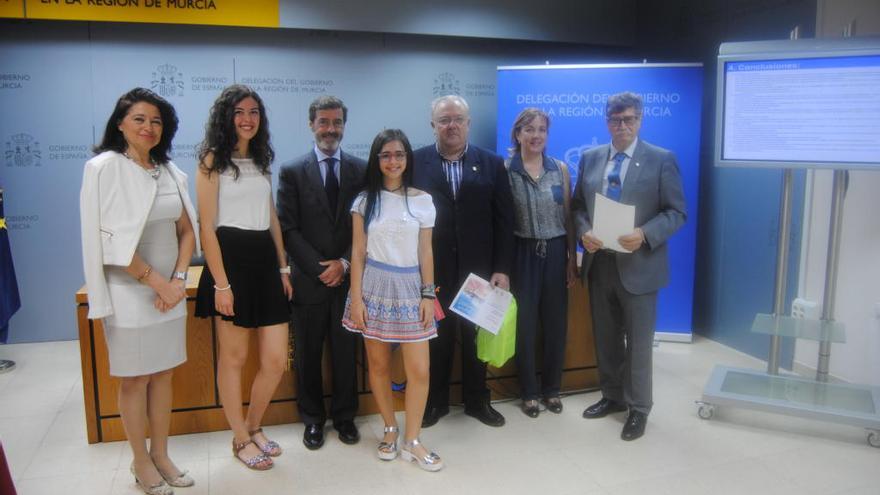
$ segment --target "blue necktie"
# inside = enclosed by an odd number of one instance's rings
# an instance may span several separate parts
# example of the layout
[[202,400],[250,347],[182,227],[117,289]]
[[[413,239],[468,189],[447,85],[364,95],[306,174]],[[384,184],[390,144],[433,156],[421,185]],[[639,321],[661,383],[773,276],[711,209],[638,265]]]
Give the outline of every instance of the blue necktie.
[[337,178],[334,170],[335,158],[331,157],[325,160],[326,166],[325,188],[331,212],[336,212],[338,199],[339,189],[338,179]]
[[619,152],[613,156],[614,165],[612,170],[608,177],[607,197],[615,201],[619,201],[621,194],[621,178],[620,176],[622,163],[626,157],[626,153]]

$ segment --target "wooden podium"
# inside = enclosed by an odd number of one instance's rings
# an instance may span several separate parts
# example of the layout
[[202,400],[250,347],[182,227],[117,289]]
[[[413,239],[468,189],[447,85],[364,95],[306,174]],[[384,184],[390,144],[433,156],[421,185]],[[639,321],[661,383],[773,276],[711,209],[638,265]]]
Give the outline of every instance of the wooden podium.
[[[228,429],[219,398],[216,381],[217,350],[218,342],[212,320],[194,318],[195,293],[202,267],[190,267],[187,288],[187,361],[174,370],[173,401],[171,423],[171,435]],[[76,293],[78,326],[86,422],[89,443],[123,440],[125,436],[117,405],[118,379],[110,376],[106,345],[101,320],[88,320],[88,296],[84,287]],[[568,335],[562,387],[564,391],[579,390],[597,386],[598,378],[586,290],[578,283],[569,293]],[[297,422],[299,418],[296,405],[296,390],[294,370],[286,371],[262,422],[267,425]],[[487,384],[492,391],[493,399],[516,398],[519,388],[516,376],[516,367],[513,359],[502,368],[488,367]],[[359,345],[357,352],[357,375],[360,404],[358,415],[378,413],[370,391],[366,369],[367,362],[363,346]],[[242,391],[245,401],[249,396],[251,383],[257,370],[256,339],[254,334],[250,345],[251,352],[243,373]],[[392,380],[396,384],[405,384],[405,375],[399,351],[395,351]],[[452,380],[451,398],[454,402],[460,400],[460,368],[456,357]],[[324,390],[331,392],[328,352],[324,354]],[[394,392],[396,410],[403,410],[403,392]]]

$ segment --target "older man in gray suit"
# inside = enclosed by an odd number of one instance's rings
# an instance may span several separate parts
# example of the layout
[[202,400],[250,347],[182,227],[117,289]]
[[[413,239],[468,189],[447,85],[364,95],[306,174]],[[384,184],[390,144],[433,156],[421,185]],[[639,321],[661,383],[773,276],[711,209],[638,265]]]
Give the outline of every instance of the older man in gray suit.
[[[612,139],[610,144],[595,147],[583,153],[580,162],[580,172],[572,202],[573,214],[577,231],[586,252],[582,264],[582,277],[588,282],[602,399],[583,411],[584,418],[599,418],[613,412],[630,410],[620,437],[624,440],[635,440],[643,435],[652,403],[652,350],[658,290],[669,282],[666,240],[685,223],[686,208],[679,171],[674,153],[638,139],[643,110],[642,98],[637,94],[626,92],[610,96],[606,105],[606,120]],[[621,203],[635,206],[635,231],[619,237],[618,242],[628,253],[615,252],[604,248],[602,241],[592,234],[595,194],[602,194]]]

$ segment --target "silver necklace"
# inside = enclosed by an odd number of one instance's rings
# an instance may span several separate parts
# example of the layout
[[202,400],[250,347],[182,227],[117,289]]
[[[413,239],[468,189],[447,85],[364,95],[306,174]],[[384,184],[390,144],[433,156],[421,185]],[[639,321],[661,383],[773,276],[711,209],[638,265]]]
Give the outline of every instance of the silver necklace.
[[[153,166],[149,169],[142,167],[154,180],[158,180],[161,174],[161,167],[153,161],[152,157],[149,157],[150,164]],[[127,152],[128,151],[123,151],[123,155],[130,160],[140,166]]]

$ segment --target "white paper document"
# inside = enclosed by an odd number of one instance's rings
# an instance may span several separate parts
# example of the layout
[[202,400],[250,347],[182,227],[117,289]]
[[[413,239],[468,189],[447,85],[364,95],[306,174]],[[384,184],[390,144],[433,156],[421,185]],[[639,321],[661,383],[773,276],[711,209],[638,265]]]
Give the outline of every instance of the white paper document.
[[512,293],[493,286],[487,281],[472,273],[467,278],[452,302],[449,309],[466,319],[494,334],[498,333],[503,322],[505,314],[512,300]]
[[596,194],[594,209],[592,235],[601,240],[605,248],[626,253],[632,252],[623,248],[618,241],[618,237],[633,233],[635,216],[635,206],[623,204],[613,200],[601,194]]

